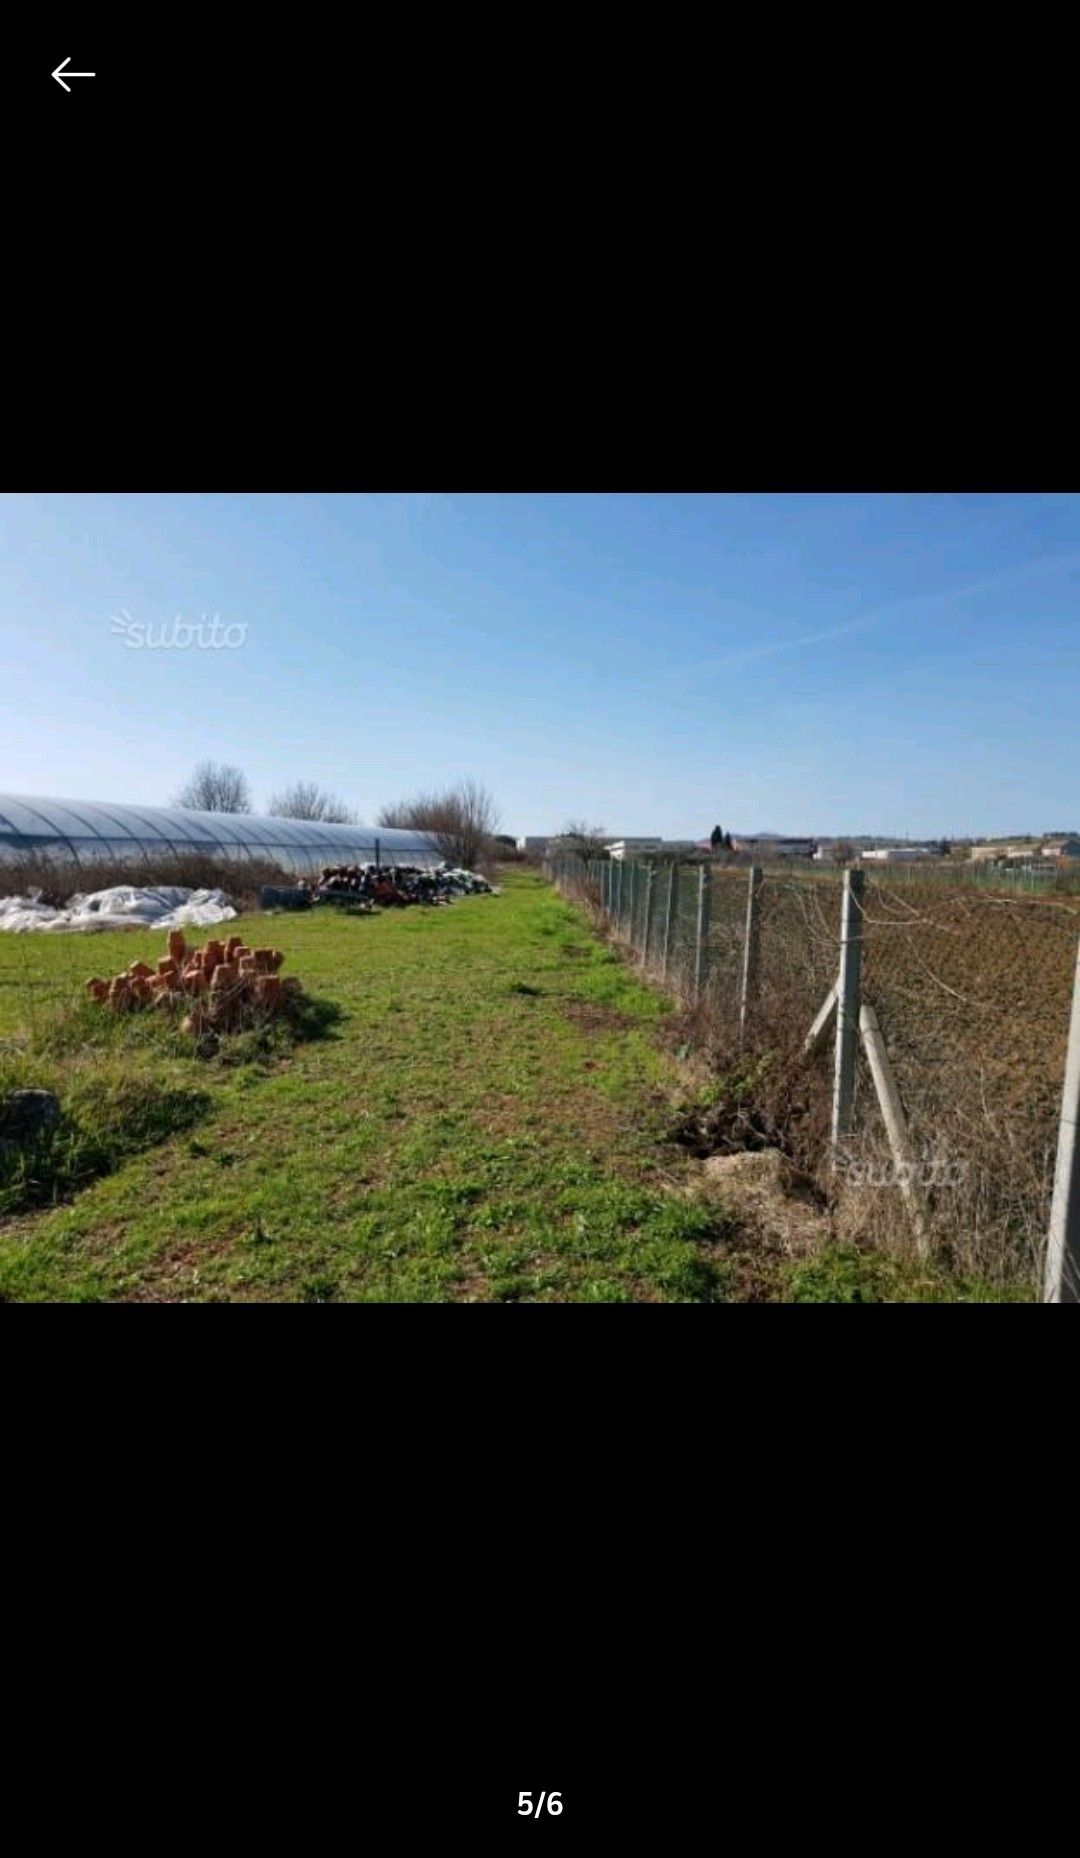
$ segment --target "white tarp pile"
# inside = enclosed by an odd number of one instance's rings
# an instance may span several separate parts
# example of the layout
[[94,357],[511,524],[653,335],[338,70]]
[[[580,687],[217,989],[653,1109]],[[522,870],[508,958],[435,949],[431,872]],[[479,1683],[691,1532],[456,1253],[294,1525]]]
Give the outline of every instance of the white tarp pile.
[[167,929],[215,924],[232,919],[238,914],[221,889],[193,889],[177,886],[147,887],[119,886],[92,893],[74,895],[64,908],[54,908],[41,902],[39,890],[24,897],[0,897],[0,931],[24,932],[32,930],[89,932],[127,928]]

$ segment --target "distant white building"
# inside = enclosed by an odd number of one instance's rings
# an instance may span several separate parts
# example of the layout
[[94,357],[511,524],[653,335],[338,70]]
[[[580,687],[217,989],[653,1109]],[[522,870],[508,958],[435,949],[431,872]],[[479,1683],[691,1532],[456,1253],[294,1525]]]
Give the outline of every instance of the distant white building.
[[532,836],[527,835],[519,837],[516,841],[516,847],[519,853],[530,853],[542,855],[548,851],[550,841],[549,836]]
[[913,863],[932,858],[937,855],[926,846],[902,845],[869,849],[861,853],[862,862],[881,863]]
[[1041,848],[1041,855],[1047,859],[1057,858],[1080,859],[1080,837],[1071,836],[1064,839],[1045,842]]
[[626,837],[608,843],[605,848],[612,859],[632,858],[642,853],[659,850],[663,844],[662,838],[658,837]]

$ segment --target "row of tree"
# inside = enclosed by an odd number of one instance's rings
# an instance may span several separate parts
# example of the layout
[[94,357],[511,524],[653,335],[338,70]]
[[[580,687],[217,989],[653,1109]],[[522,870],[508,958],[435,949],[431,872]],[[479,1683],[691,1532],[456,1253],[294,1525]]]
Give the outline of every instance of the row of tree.
[[[472,778],[463,778],[446,790],[425,792],[380,809],[377,825],[390,828],[410,828],[430,833],[443,857],[458,865],[473,867],[489,855],[499,822],[498,809],[489,791]],[[246,814],[254,811],[250,785],[238,767],[206,761],[198,765],[177,795],[175,804],[192,810]],[[301,781],[269,797],[266,810],[270,816],[334,823],[355,823],[358,815],[337,797],[313,782]]]
[[[176,795],[175,804],[192,810],[246,814],[254,811],[250,786],[242,770],[232,765],[204,761],[198,765],[189,779]],[[352,823],[357,816],[343,802],[313,782],[300,781],[269,797],[265,811],[272,816],[345,823]]]

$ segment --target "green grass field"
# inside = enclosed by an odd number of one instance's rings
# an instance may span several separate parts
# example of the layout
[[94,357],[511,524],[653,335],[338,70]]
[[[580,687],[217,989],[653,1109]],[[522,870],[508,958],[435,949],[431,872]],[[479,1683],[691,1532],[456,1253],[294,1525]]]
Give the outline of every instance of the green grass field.
[[512,873],[500,897],[465,898],[449,908],[350,918],[330,909],[235,924],[253,944],[274,943],[328,1017],[317,1038],[264,1052],[240,1036],[217,1059],[196,1058],[182,1035],[153,1015],[114,1017],[80,1005],[83,980],[161,954],[163,935],[0,936],[0,1090],[26,1083],[55,1089],[74,1133],[49,1190],[56,1204],[0,1208],[0,1300],[719,1301],[761,1299],[868,1301],[949,1294],[937,1280],[913,1282],[846,1252],[787,1274],[748,1255],[735,1214],[683,1192],[694,1165],[668,1138],[679,1067],[656,1035],[670,1003],[637,981],[621,957],[594,936],[582,915],[533,874]]

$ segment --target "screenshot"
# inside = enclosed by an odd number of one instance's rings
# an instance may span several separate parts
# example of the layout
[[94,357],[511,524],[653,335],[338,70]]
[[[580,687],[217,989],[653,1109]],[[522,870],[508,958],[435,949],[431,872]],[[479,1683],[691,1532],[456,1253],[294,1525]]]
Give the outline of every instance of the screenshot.
[[[1079,671],[1080,496],[1058,493],[448,490],[7,491],[0,498],[0,1297],[5,1303],[587,1305],[668,1306],[1075,1302],[1080,1289],[1080,788],[1074,746]],[[98,83],[92,54],[57,61],[54,89]],[[558,1818],[559,1794],[546,1789],[530,1810]]]

